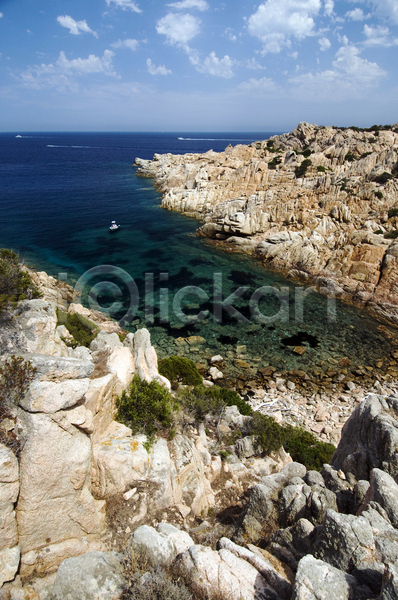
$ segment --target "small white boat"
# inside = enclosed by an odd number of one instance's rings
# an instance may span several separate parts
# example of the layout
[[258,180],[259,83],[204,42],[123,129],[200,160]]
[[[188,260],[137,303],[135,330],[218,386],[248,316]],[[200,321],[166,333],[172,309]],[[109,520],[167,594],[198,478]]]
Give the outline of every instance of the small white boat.
[[110,228],[109,228],[111,232],[117,231],[120,227],[120,225],[116,224],[116,221],[112,221],[111,224]]

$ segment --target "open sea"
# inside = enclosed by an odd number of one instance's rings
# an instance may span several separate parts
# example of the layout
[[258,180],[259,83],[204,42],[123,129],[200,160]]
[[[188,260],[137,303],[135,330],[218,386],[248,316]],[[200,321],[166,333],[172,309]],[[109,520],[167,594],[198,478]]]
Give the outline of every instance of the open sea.
[[[223,151],[228,144],[248,143],[269,137],[273,132],[208,134],[182,133],[15,133],[0,134],[0,247],[13,248],[28,265],[78,286],[83,304],[104,310],[132,331],[141,326],[147,326],[160,356],[176,352],[175,338],[195,335],[204,337],[207,342],[199,347],[186,348],[185,355],[196,361],[201,359],[202,353],[219,354],[236,351],[236,345],[246,345],[245,356],[261,367],[272,365],[281,370],[298,369],[311,370],[329,361],[329,365],[337,364],[348,357],[352,365],[372,365],[393,350],[383,327],[364,312],[338,302],[334,303],[317,293],[309,293],[303,301],[303,290],[282,277],[268,272],[252,258],[222,251],[194,234],[199,223],[193,219],[160,208],[160,194],[155,190],[151,179],[137,177],[133,162],[136,157],[149,159],[156,153],[182,154],[188,152]],[[113,219],[122,226],[119,231],[110,234],[109,225]],[[308,350],[301,356],[292,352],[295,345],[304,345]]]

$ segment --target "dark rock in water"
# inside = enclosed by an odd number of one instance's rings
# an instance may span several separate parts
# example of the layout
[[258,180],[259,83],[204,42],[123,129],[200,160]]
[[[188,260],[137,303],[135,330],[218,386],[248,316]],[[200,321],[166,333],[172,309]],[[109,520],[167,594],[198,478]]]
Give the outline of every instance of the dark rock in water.
[[319,344],[318,339],[314,336],[305,332],[300,332],[290,337],[286,337],[281,340],[281,343],[285,346],[300,346],[304,343],[308,343],[311,348],[316,348]]
[[221,344],[226,345],[232,345],[236,344],[239,340],[239,338],[234,336],[225,335],[221,335],[217,337],[217,341]]
[[235,270],[232,270],[231,273],[230,278],[233,282],[242,286],[247,285],[256,285],[256,279],[254,276],[247,272]]

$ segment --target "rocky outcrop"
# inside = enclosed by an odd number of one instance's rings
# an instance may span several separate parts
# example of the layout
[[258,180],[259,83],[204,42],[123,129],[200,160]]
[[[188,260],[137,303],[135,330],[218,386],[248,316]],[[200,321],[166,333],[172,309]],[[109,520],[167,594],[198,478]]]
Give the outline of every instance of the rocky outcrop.
[[398,268],[398,246],[395,240],[398,221],[395,212],[398,188],[398,127],[393,125],[389,131],[370,132],[300,123],[292,132],[246,146],[230,146],[220,153],[210,151],[204,154],[170,155],[155,154],[152,162],[136,158],[137,174],[154,178],[156,187],[163,193],[162,206],[201,219],[204,223],[197,233],[217,240],[227,249],[253,253],[269,268],[284,272],[291,278],[313,284],[324,293],[367,306],[379,316],[396,324],[398,320],[398,294],[395,284]]

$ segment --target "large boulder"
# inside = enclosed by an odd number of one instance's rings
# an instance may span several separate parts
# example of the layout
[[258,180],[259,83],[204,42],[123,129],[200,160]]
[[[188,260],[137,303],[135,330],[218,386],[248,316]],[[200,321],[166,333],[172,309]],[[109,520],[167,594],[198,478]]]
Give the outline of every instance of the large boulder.
[[358,480],[369,480],[371,470],[375,468],[381,469],[389,474],[398,482],[398,454],[396,450],[398,446],[398,395],[392,395],[387,398],[375,395],[371,395],[358,406],[344,425],[340,442],[336,451],[331,460],[331,465],[337,470],[342,469],[347,475],[351,474]]
[[92,551],[81,556],[64,560],[58,569],[53,588],[52,595],[53,600],[118,600],[121,596],[126,586],[126,582],[123,573],[121,565],[112,552],[104,552]]
[[19,473],[18,462],[12,451],[4,445],[0,444],[0,587],[7,581],[14,579],[19,566],[20,554],[20,550],[18,546],[18,541],[17,526],[14,508],[14,504],[17,499],[19,491]]
[[128,548],[129,554],[133,554],[137,557],[141,557],[148,560],[154,568],[159,567],[169,567],[178,554],[183,553],[195,544],[191,537],[186,533],[167,523],[160,523],[156,530],[152,527],[144,525],[135,530],[129,541]]
[[264,578],[255,567],[226,549],[222,549],[217,552],[208,547],[193,545],[185,552],[177,557],[173,565],[174,571],[186,580],[193,592],[200,597],[204,596],[212,600],[216,600],[220,598],[227,598],[231,600],[279,600],[278,594],[269,586]]
[[312,555],[308,555],[300,560],[297,572],[292,599],[293,600],[360,600],[361,597],[364,600],[368,596],[360,595],[358,588],[358,583],[354,577],[345,573],[340,570],[321,560],[317,560]]

